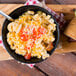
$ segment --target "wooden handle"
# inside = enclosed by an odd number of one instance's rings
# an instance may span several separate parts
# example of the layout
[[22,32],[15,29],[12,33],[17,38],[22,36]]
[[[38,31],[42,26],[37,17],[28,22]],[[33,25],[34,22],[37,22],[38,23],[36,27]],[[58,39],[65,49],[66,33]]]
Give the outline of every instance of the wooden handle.
[[74,17],[71,22],[70,22],[68,26],[64,32],[64,34],[73,39],[76,40],[76,17]]

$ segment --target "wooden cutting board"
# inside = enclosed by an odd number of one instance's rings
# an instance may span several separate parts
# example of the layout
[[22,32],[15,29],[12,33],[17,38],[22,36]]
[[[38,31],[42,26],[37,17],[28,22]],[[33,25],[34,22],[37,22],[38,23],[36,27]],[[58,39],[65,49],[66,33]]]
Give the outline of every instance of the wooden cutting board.
[[[64,17],[68,24],[70,21],[74,16],[74,12],[72,11],[75,7],[76,9],[76,5],[49,5],[51,4],[47,5],[48,7],[58,13],[58,14],[63,13],[64,15]],[[75,52],[76,52],[76,42],[69,42],[71,43],[67,42],[67,38],[65,36],[61,35],[60,37],[60,41],[57,49],[55,50],[54,54],[59,53],[57,54],[62,53]],[[0,10],[1,10],[7,14],[11,13],[13,10],[21,6],[23,6],[23,4],[0,4]],[[11,57],[10,56],[7,52],[3,47],[0,47],[0,60],[5,60],[14,59]],[[0,30],[1,30],[2,29],[2,25],[4,21],[5,18],[4,17],[0,15]],[[0,31],[0,35],[1,35],[1,31]],[[67,26],[67,25],[66,24],[66,26]]]

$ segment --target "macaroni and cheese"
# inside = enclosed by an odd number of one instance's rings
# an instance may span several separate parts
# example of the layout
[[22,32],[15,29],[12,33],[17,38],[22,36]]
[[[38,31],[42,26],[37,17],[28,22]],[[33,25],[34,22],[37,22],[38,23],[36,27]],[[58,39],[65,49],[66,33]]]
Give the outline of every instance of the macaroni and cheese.
[[7,26],[9,33],[8,31],[7,37],[7,41],[11,48],[12,49],[16,51],[14,52],[25,57],[25,59],[30,59],[31,57],[35,57],[44,59],[50,56],[49,55],[47,52],[48,51],[49,51],[47,48],[47,45],[51,43],[50,48],[51,46],[50,50],[53,48],[53,41],[54,43],[55,38],[53,33],[56,29],[56,23],[55,25],[54,20],[55,19],[51,18],[51,15],[47,15],[44,13],[40,11],[39,10],[36,14],[34,11],[28,11],[26,12],[17,19],[14,19],[16,20],[8,24],[8,28]]

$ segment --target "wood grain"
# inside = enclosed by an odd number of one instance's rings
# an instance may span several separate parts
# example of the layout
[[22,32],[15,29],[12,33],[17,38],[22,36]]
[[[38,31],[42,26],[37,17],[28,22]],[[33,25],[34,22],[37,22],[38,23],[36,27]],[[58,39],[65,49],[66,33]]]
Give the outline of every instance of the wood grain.
[[60,3],[61,4],[76,4],[76,0],[55,0],[55,1]]
[[1,61],[0,64],[0,76],[44,76],[44,74],[34,68],[32,68],[32,69],[27,66],[28,65],[23,65],[14,60],[10,60],[8,61]]
[[50,76],[76,76],[76,56],[70,53],[66,54],[58,54],[54,55],[54,54],[49,58],[45,61],[41,63],[39,63],[36,65]]
[[[35,65],[37,66],[42,70],[48,74],[48,76],[76,76],[76,56],[70,53],[66,54],[58,54],[54,55],[54,54],[49,58],[47,60],[37,64]],[[27,66],[25,64],[23,65],[14,60],[8,60],[10,61],[6,60],[8,61],[0,61],[0,75],[3,76],[47,76],[45,75],[44,74],[40,72],[36,69],[35,68],[31,69]]]
[[61,13],[63,13],[66,21],[69,22],[74,16],[73,8],[74,10],[76,7],[76,5],[46,5],[56,12],[60,14]]
[[[47,4],[76,4],[76,0],[45,0]],[[27,1],[25,0],[0,0],[0,3],[18,3],[16,4],[21,3],[19,4],[24,3]]]

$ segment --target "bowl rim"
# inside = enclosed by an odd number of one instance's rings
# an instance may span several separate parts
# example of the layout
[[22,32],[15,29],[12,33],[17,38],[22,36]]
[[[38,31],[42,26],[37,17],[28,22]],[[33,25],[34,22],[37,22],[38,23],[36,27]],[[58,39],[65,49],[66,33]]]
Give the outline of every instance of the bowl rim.
[[[48,10],[39,6],[33,5],[27,5],[25,6],[21,6],[13,10],[9,15],[9,16],[16,11],[21,8],[26,7],[37,7],[45,10],[49,13],[50,13],[50,14],[54,20],[54,22],[55,22],[57,26],[56,25],[57,29],[57,35],[58,33],[56,43],[53,50],[51,50],[51,52],[50,57],[51,55],[55,50],[59,42],[60,33],[59,26],[59,25],[54,17]],[[40,60],[41,61],[33,62],[24,62],[17,59],[11,54],[10,53],[7,48],[4,42],[3,37],[3,33],[5,21],[8,19],[5,19],[3,23],[2,30],[1,29],[2,40],[5,50],[8,52],[11,57],[20,62],[25,63],[31,64],[38,63],[39,63],[47,59],[48,59],[48,58]]]

